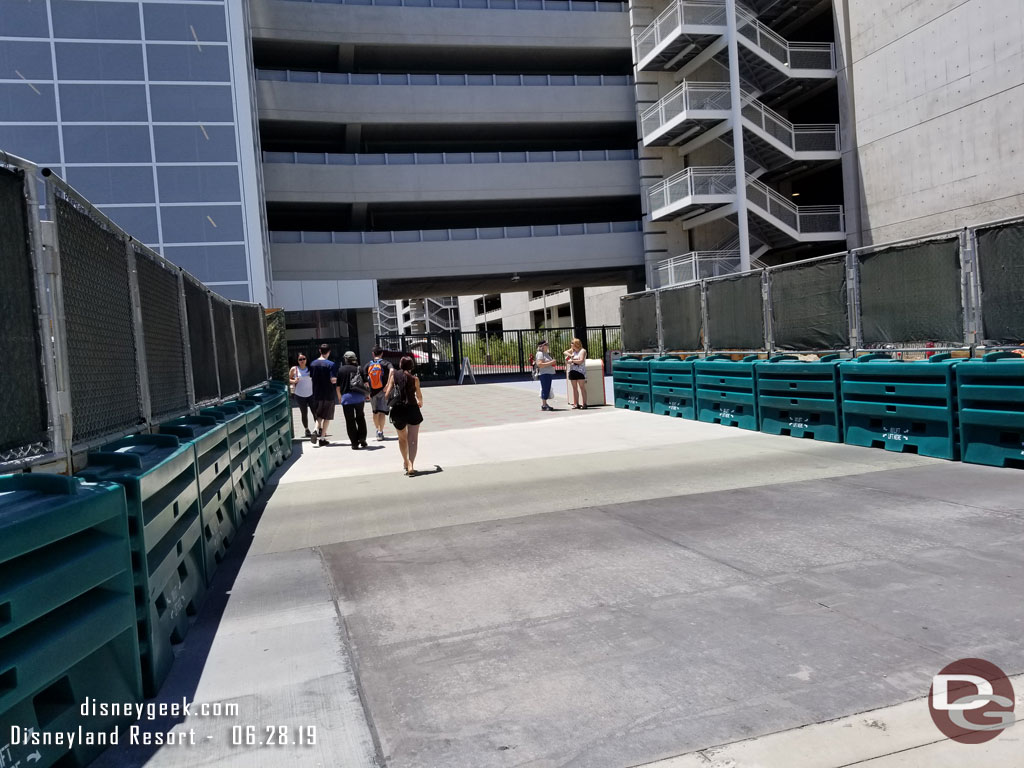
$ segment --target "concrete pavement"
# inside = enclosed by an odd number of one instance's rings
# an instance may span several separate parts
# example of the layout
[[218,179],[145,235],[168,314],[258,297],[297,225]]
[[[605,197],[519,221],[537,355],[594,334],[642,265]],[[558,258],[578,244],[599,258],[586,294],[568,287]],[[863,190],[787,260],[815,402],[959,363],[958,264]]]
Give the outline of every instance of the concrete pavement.
[[[1019,597],[1024,565],[1024,477],[1020,473],[745,431],[607,408],[542,414],[533,388],[508,384],[427,389],[419,467],[432,473],[406,479],[392,439],[374,451],[350,451],[340,422],[331,430],[340,446],[312,449],[305,440],[276,483],[249,541],[237,542],[160,698],[238,702],[238,717],[153,725],[196,730],[197,746],[110,750],[100,765],[291,765],[483,768],[490,766],[634,766],[665,761],[665,768],[702,765],[824,768],[886,758],[877,768],[923,764],[988,765],[1007,750],[1024,764],[1017,726],[984,747],[942,742],[922,703],[932,676],[953,659],[980,655],[1012,674],[1024,673],[1024,603]],[[233,745],[251,727],[260,742],[267,726],[283,726],[291,742],[314,726],[316,745]],[[886,729],[857,726],[863,720],[886,722]]]

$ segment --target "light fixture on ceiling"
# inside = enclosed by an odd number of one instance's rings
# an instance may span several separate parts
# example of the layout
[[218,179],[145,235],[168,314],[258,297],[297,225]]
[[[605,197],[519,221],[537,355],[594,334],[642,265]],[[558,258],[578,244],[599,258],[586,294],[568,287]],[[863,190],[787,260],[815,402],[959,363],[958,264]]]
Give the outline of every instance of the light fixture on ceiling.
[[521,279],[521,278],[518,273],[514,273],[511,277],[511,281],[514,283],[518,283]]

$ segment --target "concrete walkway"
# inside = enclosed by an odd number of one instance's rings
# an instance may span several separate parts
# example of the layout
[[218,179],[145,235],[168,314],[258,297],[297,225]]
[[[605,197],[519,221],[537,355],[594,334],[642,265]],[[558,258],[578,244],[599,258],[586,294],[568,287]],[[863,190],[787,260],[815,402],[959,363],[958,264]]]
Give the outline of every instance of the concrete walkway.
[[[418,478],[404,478],[394,437],[368,451],[350,451],[341,422],[332,429],[337,446],[314,449],[301,440],[291,462],[280,473],[250,539],[235,543],[160,699],[238,703],[237,717],[143,722],[144,729],[195,730],[196,746],[112,748],[100,766],[301,766],[419,768],[487,768],[494,766],[813,768],[1024,764],[1020,725],[981,747],[942,741],[924,702],[932,676],[958,657],[984,657],[1012,675],[1024,672],[1024,474],[604,408],[541,414],[534,386],[494,385],[427,388]],[[249,726],[255,742],[283,732],[293,743],[315,728],[316,744],[245,746]]]

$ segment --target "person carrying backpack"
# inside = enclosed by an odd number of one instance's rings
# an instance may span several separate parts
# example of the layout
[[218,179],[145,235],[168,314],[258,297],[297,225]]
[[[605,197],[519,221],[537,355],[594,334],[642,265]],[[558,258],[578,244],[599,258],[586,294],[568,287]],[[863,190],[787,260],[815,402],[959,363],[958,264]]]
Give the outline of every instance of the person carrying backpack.
[[400,451],[403,459],[403,471],[408,476],[413,477],[417,474],[414,465],[418,449],[418,433],[423,420],[422,412],[423,400],[419,379],[413,373],[415,362],[411,356],[406,356],[401,359],[398,370],[394,371],[384,392],[391,415],[391,420],[398,434]]
[[370,397],[369,386],[354,352],[346,351],[343,357],[343,364],[337,368],[337,382],[346,423],[346,427],[352,449],[366,448],[367,429],[364,412],[365,403]]
[[363,368],[364,376],[370,387],[370,399],[372,414],[372,418],[376,433],[376,439],[380,441],[384,440],[384,428],[389,410],[384,392],[393,370],[392,364],[388,361],[383,359],[383,349],[379,346],[375,346],[372,351],[373,358]]

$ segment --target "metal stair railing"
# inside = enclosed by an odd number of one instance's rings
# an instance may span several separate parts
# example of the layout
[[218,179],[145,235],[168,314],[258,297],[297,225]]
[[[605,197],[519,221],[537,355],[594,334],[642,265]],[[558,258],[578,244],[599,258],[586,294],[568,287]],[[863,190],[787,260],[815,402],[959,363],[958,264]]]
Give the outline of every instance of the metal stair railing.
[[728,84],[718,83],[685,81],[651,107],[644,111],[641,116],[642,136],[647,137],[684,112],[698,110],[730,110],[730,89]]
[[801,234],[836,233],[845,233],[844,210],[842,205],[812,206],[797,206],[785,199],[782,195],[758,180],[748,177],[746,188],[747,201],[761,209],[769,216],[781,222],[791,229]]
[[667,206],[686,198],[698,195],[727,195],[736,193],[736,171],[734,166],[719,166],[715,167],[691,167],[673,175],[654,185],[649,189],[648,196],[650,205],[649,210],[653,211]]
[[792,69],[835,69],[835,54],[834,43],[790,42],[760,22],[750,10],[737,6],[737,33],[764,53],[785,67]]
[[794,124],[762,103],[749,93],[742,91],[742,116],[770,136],[794,151],[840,151],[839,125],[834,124]]
[[641,61],[652,52],[665,40],[671,38],[677,28],[687,25],[718,26],[726,26],[726,12],[723,0],[677,0],[667,8],[646,28],[635,37],[634,44],[637,63]]

